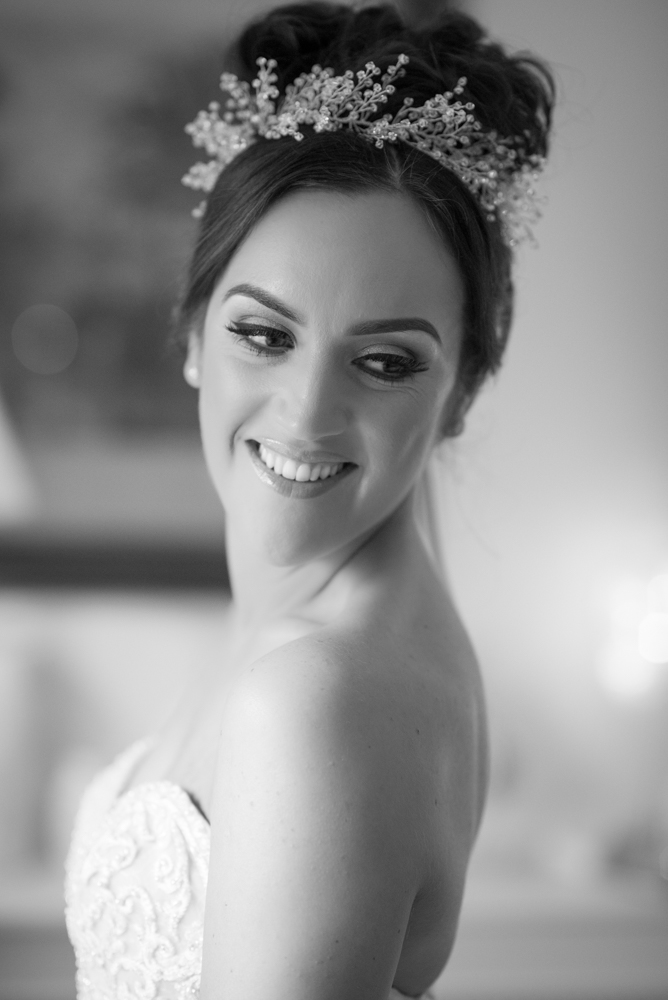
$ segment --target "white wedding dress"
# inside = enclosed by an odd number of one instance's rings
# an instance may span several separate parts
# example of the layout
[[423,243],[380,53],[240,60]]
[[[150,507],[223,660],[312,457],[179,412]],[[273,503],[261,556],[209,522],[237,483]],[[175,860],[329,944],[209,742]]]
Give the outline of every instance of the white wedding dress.
[[[95,778],[84,793],[75,824],[66,867],[65,891],[67,928],[77,959],[77,1000],[197,1000],[202,960],[203,920],[210,847],[210,825],[186,791],[171,781],[152,781],[123,792],[131,775],[153,742],[147,738],[132,745]],[[404,995],[393,989],[388,1000],[405,1000]]]

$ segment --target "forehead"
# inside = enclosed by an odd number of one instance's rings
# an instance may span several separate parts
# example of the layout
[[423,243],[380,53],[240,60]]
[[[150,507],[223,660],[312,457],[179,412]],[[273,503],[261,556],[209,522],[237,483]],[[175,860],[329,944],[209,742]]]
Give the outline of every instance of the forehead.
[[441,327],[460,321],[463,299],[462,283],[456,263],[418,206],[401,194],[377,191],[352,194],[316,190],[295,192],[279,201],[262,217],[233,256],[220,283],[222,292],[240,282],[256,283],[308,316],[327,316],[344,320],[406,316],[424,316]]

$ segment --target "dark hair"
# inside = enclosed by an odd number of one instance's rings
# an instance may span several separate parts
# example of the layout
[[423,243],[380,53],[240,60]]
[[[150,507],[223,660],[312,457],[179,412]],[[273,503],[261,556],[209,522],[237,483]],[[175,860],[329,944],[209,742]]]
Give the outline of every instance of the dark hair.
[[[457,261],[465,287],[463,336],[457,381],[451,397],[446,432],[453,435],[461,431],[463,416],[485,378],[499,367],[508,337],[512,314],[511,250],[504,241],[498,220],[490,221],[464,183],[427,154],[401,142],[378,147],[350,130],[318,134],[304,127],[304,141],[259,139],[224,168],[209,199],[189,270],[187,285],[177,312],[177,339],[182,343],[201,320],[212,291],[236,249],[272,204],[292,191],[321,188],[350,194],[381,189],[404,194],[417,203]],[[243,68],[239,76],[250,81],[256,74],[258,56],[276,59],[279,91],[316,63],[332,68],[337,74],[361,68],[370,60],[384,70],[403,52],[409,57],[406,76],[398,81],[397,91],[383,110],[393,114],[409,95],[417,105],[438,93],[453,89],[461,76],[468,78],[464,98],[475,103],[475,114],[485,129],[495,129],[501,136],[523,136],[525,153],[546,156],[554,90],[550,71],[536,59],[525,55],[508,56],[499,45],[489,41],[476,21],[458,12],[445,12],[430,26],[410,27],[389,3],[357,9],[339,3],[310,2],[279,7],[247,26],[236,45],[236,58]]]

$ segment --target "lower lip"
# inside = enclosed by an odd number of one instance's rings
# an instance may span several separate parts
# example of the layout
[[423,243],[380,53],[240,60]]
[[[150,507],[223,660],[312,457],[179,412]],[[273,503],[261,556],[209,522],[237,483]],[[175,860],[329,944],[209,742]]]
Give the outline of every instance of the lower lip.
[[337,473],[324,479],[319,479],[314,481],[300,482],[293,480],[289,480],[271,470],[264,464],[259,456],[256,442],[246,442],[255,470],[262,482],[276,490],[280,495],[296,499],[310,499],[318,497],[337,486],[344,479],[358,467],[353,464],[347,464]]

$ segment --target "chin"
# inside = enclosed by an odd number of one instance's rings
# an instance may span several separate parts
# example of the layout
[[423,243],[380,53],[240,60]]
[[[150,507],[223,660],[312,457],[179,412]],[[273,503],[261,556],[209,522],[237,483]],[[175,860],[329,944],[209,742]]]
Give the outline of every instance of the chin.
[[228,532],[234,532],[234,543],[268,565],[289,568],[327,559],[361,542],[386,521],[406,496],[402,491],[392,500],[393,490],[389,489],[387,482],[376,484],[374,489],[360,489],[354,467],[347,475],[344,469],[342,479],[334,488],[305,497],[274,489],[275,484],[266,483],[245,462],[234,476],[220,478],[226,480],[228,490],[218,489],[226,514]]
[[350,525],[345,525],[341,520],[330,517],[318,517],[315,512],[306,512],[301,504],[282,510],[275,505],[268,505],[274,509],[265,512],[265,517],[245,519],[244,532],[258,555],[270,565],[281,567],[299,566],[325,558],[338,550],[351,541]]

